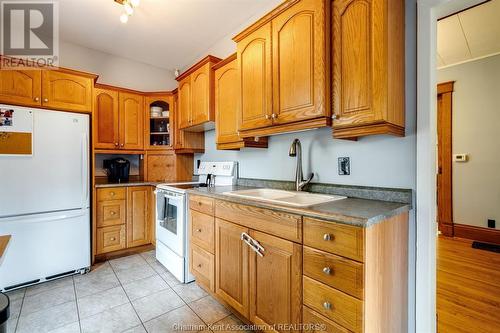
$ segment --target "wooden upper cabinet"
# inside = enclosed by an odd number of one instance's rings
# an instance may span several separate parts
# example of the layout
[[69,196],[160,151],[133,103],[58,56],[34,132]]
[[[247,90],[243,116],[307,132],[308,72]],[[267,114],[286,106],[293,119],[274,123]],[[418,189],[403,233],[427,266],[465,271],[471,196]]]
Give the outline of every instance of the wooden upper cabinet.
[[245,138],[256,137],[315,128],[331,125],[330,86],[330,0],[286,0],[254,24],[233,38],[237,45],[237,50],[240,75],[241,99],[241,113],[240,135]]
[[36,106],[41,106],[41,70],[28,70],[24,71],[20,70],[0,70],[0,103],[19,105]]
[[180,80],[178,91],[178,109],[179,107],[178,116],[178,128],[183,129],[189,127],[191,123],[191,111],[192,107],[191,102],[191,77],[187,77],[181,81]]
[[124,149],[139,150],[144,149],[144,119],[143,98],[141,95],[129,93],[125,93],[119,92],[119,118],[120,148]]
[[237,52],[239,72],[240,77],[239,81],[240,89],[241,120],[240,129],[245,130],[266,127],[272,125],[272,83],[271,50],[271,23],[268,23],[263,26],[242,39],[237,43]]
[[173,128],[173,147],[176,153],[178,154],[189,153],[187,154],[198,153],[203,153],[205,150],[205,139],[204,132],[189,132],[181,130],[179,125],[181,116],[181,112],[179,104],[179,92],[178,90],[173,93],[173,113],[171,111],[171,115],[173,114],[173,118],[171,122],[171,131]]
[[194,65],[178,77],[179,86],[178,90],[179,98],[179,128],[186,131],[197,132],[201,132],[214,128],[215,115],[214,110],[214,78],[212,66],[221,60],[220,59],[209,55]]
[[247,319],[249,315],[248,273],[249,247],[241,239],[242,233],[250,233],[247,228],[216,218],[215,230],[216,256],[216,262],[215,277],[216,275],[215,290],[216,294]]
[[333,2],[333,101],[334,109],[333,136],[337,138],[355,138],[361,136],[375,134],[389,134],[404,136],[405,116],[405,78],[404,67],[405,63],[404,38],[404,0],[341,0]]
[[216,139],[217,149],[238,149],[246,147],[258,147],[267,148],[267,138],[259,138],[259,141],[252,138],[244,139],[239,136],[240,108],[240,91],[238,83],[239,77],[237,59],[237,55],[234,54],[220,62],[213,67],[215,74],[215,108],[216,130]]
[[136,187],[127,187],[127,214],[126,241],[127,247],[133,247],[148,244],[150,243],[150,231],[151,227],[150,206],[151,186],[138,186]]
[[283,124],[329,115],[328,87],[329,69],[329,51],[325,46],[325,41],[328,35],[326,22],[329,22],[329,5],[322,0],[303,0],[282,13],[272,20],[273,70],[273,81],[274,123]]
[[96,88],[94,90],[94,101],[93,122],[94,132],[93,130],[94,142],[94,147],[97,149],[119,149],[119,117],[118,92],[113,90]]
[[193,125],[198,125],[210,121],[214,121],[214,113],[213,106],[209,105],[214,102],[210,95],[214,93],[210,86],[213,81],[210,76],[213,76],[209,62],[200,68],[191,75],[192,92],[192,99],[191,120]]
[[66,72],[67,71],[49,70],[44,70],[42,73],[42,102],[44,107],[63,110],[82,112],[92,112],[92,101],[93,79],[89,76],[82,76]]
[[251,230],[249,235],[263,247],[262,256],[257,255],[255,251],[250,251],[249,269],[250,303],[250,321],[258,325],[269,325],[268,331],[274,331],[271,325],[282,324],[298,325],[301,321],[302,285],[302,246],[298,244],[263,233]]

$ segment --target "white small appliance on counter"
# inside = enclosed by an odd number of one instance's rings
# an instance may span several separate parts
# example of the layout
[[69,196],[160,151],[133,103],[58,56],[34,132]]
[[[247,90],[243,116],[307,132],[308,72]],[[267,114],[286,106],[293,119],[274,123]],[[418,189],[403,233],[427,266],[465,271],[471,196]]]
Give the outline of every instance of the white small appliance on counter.
[[235,185],[238,177],[238,166],[237,162],[201,162],[198,170],[199,178],[198,182],[169,183],[157,185],[155,193],[156,193],[156,258],[161,263],[181,282],[186,283],[194,281],[194,277],[189,271],[189,250],[188,233],[189,229],[187,189],[210,186],[222,186]]

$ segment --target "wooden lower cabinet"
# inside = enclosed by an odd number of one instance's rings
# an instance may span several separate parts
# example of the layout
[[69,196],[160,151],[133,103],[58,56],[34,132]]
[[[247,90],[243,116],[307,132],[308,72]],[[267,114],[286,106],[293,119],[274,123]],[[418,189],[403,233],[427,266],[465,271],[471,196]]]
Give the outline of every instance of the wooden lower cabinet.
[[242,232],[248,234],[249,230],[246,228],[217,218],[215,225],[216,257],[216,294],[246,318],[249,318],[249,294],[248,285],[249,277],[248,273],[249,255],[249,248],[241,239]]
[[278,332],[287,331],[285,327],[279,328],[272,325],[298,325],[301,321],[302,290],[302,245],[260,232],[251,230],[249,235],[263,247],[262,256],[253,251],[250,252],[249,270],[250,320],[255,324],[269,326],[265,331]]
[[94,243],[95,241],[95,254],[99,255],[111,252],[144,245],[150,244],[153,237],[153,211],[154,205],[152,205],[153,199],[151,186],[131,186],[128,187],[98,188],[96,192],[96,220],[95,225],[96,229]]
[[101,254],[114,251],[120,250],[126,248],[126,234],[125,225],[116,225],[118,226],[103,227],[97,229],[96,250],[97,254]]
[[[407,331],[408,229],[408,213],[400,214],[365,228],[341,223],[310,218],[281,211],[195,195],[189,198],[193,228],[205,234],[190,237],[191,272],[196,276],[197,282],[238,315],[259,326],[258,329],[267,332],[301,331],[306,332],[362,333],[398,333]],[[213,222],[214,226],[215,247],[211,248]]]
[[127,188],[127,247],[133,247],[148,244],[150,243],[150,229],[151,225],[150,208],[149,201],[150,203],[151,187],[149,186],[139,186],[135,187],[131,187]]

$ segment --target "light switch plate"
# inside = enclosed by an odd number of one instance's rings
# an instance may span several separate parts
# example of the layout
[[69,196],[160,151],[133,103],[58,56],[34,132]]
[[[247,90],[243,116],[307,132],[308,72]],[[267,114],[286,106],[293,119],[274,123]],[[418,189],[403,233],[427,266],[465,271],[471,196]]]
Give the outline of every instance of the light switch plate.
[[467,154],[454,154],[453,157],[453,161],[456,162],[467,162],[469,159],[469,155]]

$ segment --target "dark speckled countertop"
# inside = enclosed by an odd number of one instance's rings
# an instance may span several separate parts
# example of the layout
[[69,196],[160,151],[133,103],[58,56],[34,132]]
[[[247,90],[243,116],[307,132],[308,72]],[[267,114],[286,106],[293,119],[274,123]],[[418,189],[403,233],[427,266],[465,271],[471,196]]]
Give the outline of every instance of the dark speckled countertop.
[[317,218],[324,220],[338,222],[363,227],[367,227],[389,218],[411,210],[411,204],[405,203],[353,198],[348,198],[336,201],[324,203],[307,207],[294,207],[276,204],[263,201],[248,199],[224,194],[225,192],[257,188],[257,187],[235,185],[233,186],[222,186],[207,188],[196,188],[187,190],[188,194],[200,195],[242,204],[292,213],[308,217]]

